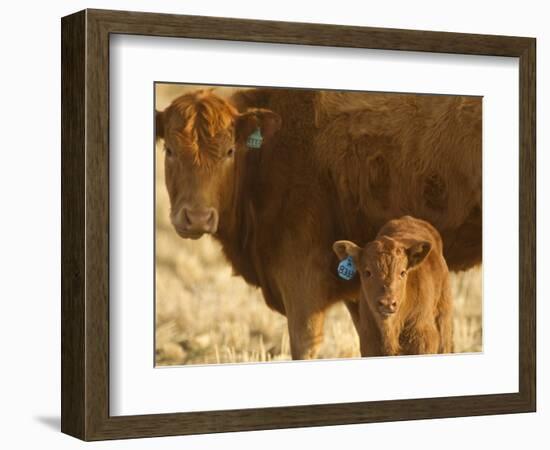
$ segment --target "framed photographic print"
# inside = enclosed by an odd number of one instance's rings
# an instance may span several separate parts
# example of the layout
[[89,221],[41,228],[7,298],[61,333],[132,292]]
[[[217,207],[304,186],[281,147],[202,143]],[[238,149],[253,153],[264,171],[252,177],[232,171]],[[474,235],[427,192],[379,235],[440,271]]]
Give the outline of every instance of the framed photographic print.
[[495,414],[534,411],[536,406],[535,276],[535,39],[527,38],[97,10],[87,10],[62,18],[62,431],[85,440],[93,440]]

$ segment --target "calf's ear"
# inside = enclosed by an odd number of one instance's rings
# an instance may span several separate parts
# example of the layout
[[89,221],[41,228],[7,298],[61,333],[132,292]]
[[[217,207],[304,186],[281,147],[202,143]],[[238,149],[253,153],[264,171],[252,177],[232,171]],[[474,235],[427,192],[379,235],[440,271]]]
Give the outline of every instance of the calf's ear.
[[419,265],[426,257],[429,253],[431,249],[431,243],[426,241],[419,241],[414,243],[405,249],[407,255],[408,261],[408,267],[409,269]]
[[164,112],[155,110],[155,132],[156,140],[158,140],[164,138]]
[[241,145],[253,148],[265,148],[271,144],[275,135],[282,125],[282,118],[276,113],[267,109],[249,109],[237,117],[235,127],[236,142]]
[[339,259],[342,260],[350,256],[352,257],[355,262],[358,262],[359,256],[362,249],[354,243],[350,241],[345,240],[335,241],[333,245],[333,250]]

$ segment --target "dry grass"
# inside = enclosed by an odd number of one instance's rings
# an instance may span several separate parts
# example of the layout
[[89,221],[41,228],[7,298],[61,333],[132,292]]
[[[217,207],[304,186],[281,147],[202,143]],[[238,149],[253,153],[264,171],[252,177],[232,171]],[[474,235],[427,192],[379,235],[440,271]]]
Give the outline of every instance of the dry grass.
[[[164,183],[162,150],[157,149],[156,182],[156,361],[158,365],[224,363],[289,360],[290,354],[286,318],[267,307],[259,290],[249,286],[239,277],[232,276],[231,268],[222,255],[219,245],[208,235],[196,241],[180,239],[169,224],[169,202]],[[481,352],[481,316],[482,312],[481,289],[481,270],[476,270],[451,276],[455,303],[455,351],[460,352]],[[337,305],[330,310],[325,323],[325,336],[319,357],[324,358],[359,357],[358,339],[346,308],[342,305]],[[181,86],[171,85],[157,87],[157,108],[161,109],[167,106],[169,101],[184,90]]]

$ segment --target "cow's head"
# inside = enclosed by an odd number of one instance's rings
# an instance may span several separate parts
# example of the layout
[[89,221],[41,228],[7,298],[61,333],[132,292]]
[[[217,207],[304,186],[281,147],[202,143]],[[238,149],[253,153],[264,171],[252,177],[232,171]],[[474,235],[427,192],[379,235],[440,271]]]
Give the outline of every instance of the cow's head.
[[[214,94],[210,89],[183,95],[174,100],[170,106],[161,112],[156,111],[156,138],[164,140],[165,160],[165,180],[171,206],[170,220],[180,237],[197,239],[205,233],[217,233],[221,214],[231,208],[236,180],[236,167],[244,163],[247,152],[264,150],[270,143],[274,135],[281,125],[281,119],[276,113],[263,109],[252,109],[240,114],[229,102]],[[252,134],[258,135],[258,129],[262,138],[261,148],[248,149],[247,142]]]
[[431,244],[426,241],[416,241],[404,243],[389,237],[381,237],[369,243],[363,248],[350,241],[336,241],[333,246],[334,251],[341,260],[351,255],[360,277],[362,293],[362,301],[366,301],[373,312],[383,319],[389,318],[398,311],[405,297],[407,278],[410,271],[416,269],[424,260],[431,250]]

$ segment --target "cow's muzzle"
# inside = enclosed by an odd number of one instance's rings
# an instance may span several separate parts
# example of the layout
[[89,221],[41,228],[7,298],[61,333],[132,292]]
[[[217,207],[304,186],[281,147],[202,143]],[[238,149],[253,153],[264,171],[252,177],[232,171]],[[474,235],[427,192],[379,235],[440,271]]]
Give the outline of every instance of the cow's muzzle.
[[218,223],[218,211],[214,208],[187,208],[183,207],[175,217],[172,217],[172,223],[175,229],[181,237],[196,239],[207,233],[213,234],[217,231]]

